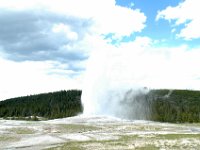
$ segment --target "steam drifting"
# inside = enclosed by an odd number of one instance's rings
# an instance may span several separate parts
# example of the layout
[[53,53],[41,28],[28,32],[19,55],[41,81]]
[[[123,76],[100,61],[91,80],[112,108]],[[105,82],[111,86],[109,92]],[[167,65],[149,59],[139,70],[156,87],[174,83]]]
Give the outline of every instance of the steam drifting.
[[150,40],[141,37],[130,43],[124,43],[118,46],[108,46],[94,51],[90,57],[86,74],[82,97],[85,115],[109,115],[117,117],[132,119],[144,119],[148,118],[149,111],[148,106],[149,106],[148,101],[145,101],[145,93],[147,93],[149,88],[167,88],[172,89],[195,88],[199,82],[195,82],[193,74],[196,70],[189,65],[194,65],[196,59],[193,55],[199,51],[187,51],[187,47],[183,46],[171,49],[152,48]]

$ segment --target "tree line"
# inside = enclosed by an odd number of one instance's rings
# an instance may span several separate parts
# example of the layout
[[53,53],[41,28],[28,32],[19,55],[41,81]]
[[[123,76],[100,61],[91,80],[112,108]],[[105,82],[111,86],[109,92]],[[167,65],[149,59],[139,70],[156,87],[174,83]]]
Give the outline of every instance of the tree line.
[[[81,102],[81,98],[82,90],[70,90],[66,91],[64,90],[62,91],[54,92],[42,94],[13,98],[6,100],[0,102],[0,118],[12,117],[21,118],[31,116],[36,116],[43,117],[49,119],[68,117],[74,116],[83,112],[83,107]],[[146,115],[148,120],[163,122],[183,123],[184,122],[200,122],[200,91],[182,90],[171,90],[165,89],[167,90],[151,90],[147,93],[143,95],[139,95],[136,97],[136,101],[144,105],[145,105],[143,110],[147,113]],[[139,109],[131,112],[139,114],[141,109]],[[134,105],[135,103],[135,99],[134,101],[128,105]],[[140,118],[133,118],[136,119],[142,119]]]
[[146,95],[149,102],[150,110],[151,114],[149,120],[164,122],[168,122],[179,123],[187,122],[191,123],[196,122],[200,122],[200,91],[182,90],[152,90]]
[[21,118],[31,116],[36,116],[43,117],[49,119],[60,118],[74,116],[83,111],[82,105],[81,102],[81,93],[83,93],[79,90],[67,90],[69,91],[62,90],[64,91],[53,92],[41,94],[26,96],[8,99],[3,101],[0,101],[0,116],[1,118],[12,117]]

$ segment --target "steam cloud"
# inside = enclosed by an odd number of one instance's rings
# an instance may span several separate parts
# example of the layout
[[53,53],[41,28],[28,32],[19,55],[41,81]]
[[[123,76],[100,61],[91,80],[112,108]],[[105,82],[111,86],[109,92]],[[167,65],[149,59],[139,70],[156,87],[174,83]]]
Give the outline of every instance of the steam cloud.
[[[179,47],[175,49],[165,49],[153,48],[150,46],[142,44],[135,41],[135,43],[122,44],[118,47],[110,46],[103,49],[99,49],[93,52],[88,63],[84,86],[82,96],[82,101],[84,108],[84,115],[109,115],[117,117],[132,119],[147,119],[149,116],[148,100],[145,100],[145,95],[148,91],[148,88],[167,88],[171,89],[180,88],[195,88],[195,81],[192,75],[193,75],[195,71],[190,65],[194,64],[196,59],[193,54],[198,53],[195,51],[190,51],[189,53],[185,47]],[[189,73],[186,74],[186,69],[188,69]],[[189,59],[193,61],[188,62]],[[181,66],[185,64],[184,68]]]

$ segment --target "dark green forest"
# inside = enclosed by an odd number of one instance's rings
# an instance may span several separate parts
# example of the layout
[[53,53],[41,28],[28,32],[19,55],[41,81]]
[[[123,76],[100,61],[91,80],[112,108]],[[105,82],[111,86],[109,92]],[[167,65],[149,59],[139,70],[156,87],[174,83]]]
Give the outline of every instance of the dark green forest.
[[151,110],[151,114],[149,119],[154,121],[167,122],[180,123],[187,122],[191,123],[196,122],[200,122],[200,91],[182,90],[152,90],[147,94],[147,98],[150,103],[149,104]]
[[4,118],[11,117],[22,118],[30,116],[36,116],[43,117],[48,119],[61,118],[65,117],[74,116],[81,112],[82,112],[81,95],[82,92],[79,90],[71,90],[67,91],[61,91],[42,94],[26,96],[22,97],[13,98],[2,101],[0,101],[0,117]]
[[[51,119],[67,117],[74,116],[82,112],[83,108],[81,102],[81,90],[70,90],[68,91],[62,91],[43,94],[33,95],[22,97],[14,98],[2,101],[0,101],[0,118],[12,117],[21,118],[31,116],[36,116],[43,117],[47,119]],[[152,121],[167,122],[180,123],[187,122],[191,123],[196,122],[200,122],[200,91],[182,90],[169,90],[151,90],[146,94],[138,96],[138,100],[143,104],[148,105],[144,107],[148,110],[148,115],[147,119]],[[130,105],[134,105],[134,102]]]

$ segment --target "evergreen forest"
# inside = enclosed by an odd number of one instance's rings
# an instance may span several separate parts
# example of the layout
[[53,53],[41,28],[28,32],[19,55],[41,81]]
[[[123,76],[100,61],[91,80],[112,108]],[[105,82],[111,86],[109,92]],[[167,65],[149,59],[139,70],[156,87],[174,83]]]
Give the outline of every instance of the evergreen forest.
[[149,119],[154,121],[165,122],[181,123],[186,122],[192,123],[196,122],[200,122],[200,91],[182,90],[153,90],[148,93],[147,98],[150,102],[150,104],[151,114]]
[[[43,117],[47,119],[51,119],[69,117],[74,116],[83,112],[83,109],[81,101],[81,95],[82,91],[78,90],[71,90],[65,91],[66,90],[62,91],[48,93],[21,97],[8,99],[0,102],[0,118],[4,118],[11,117],[21,118],[30,116],[34,116]],[[160,90],[150,90],[147,94],[142,95],[143,99],[137,99],[143,104],[148,105],[144,107],[148,110],[148,117],[145,119],[149,120],[163,122],[182,123],[187,122],[192,123],[196,122],[200,122],[200,91],[184,90],[173,90],[164,89]],[[133,105],[135,103],[129,103]]]
[[30,116],[36,116],[43,117],[49,119],[60,118],[74,116],[82,112],[81,95],[81,91],[79,90],[71,90],[67,91],[63,90],[64,91],[52,92],[43,94],[33,95],[21,97],[13,98],[2,101],[0,101],[0,118],[14,117],[18,118],[22,118]]

